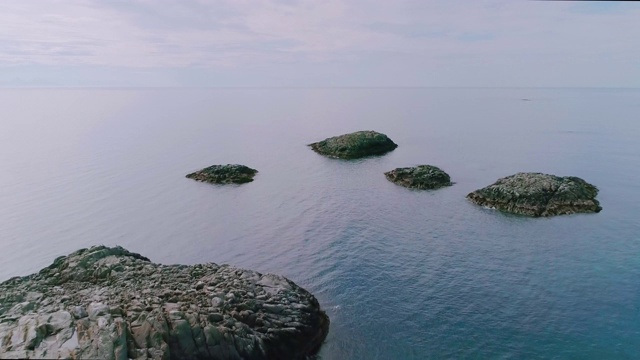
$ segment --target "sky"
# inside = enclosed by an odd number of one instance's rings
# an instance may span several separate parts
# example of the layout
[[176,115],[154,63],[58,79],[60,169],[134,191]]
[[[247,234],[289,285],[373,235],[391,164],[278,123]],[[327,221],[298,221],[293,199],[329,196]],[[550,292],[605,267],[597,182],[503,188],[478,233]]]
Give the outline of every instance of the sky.
[[52,0],[0,0],[0,87],[76,87],[385,87],[640,87],[640,2],[432,0]]

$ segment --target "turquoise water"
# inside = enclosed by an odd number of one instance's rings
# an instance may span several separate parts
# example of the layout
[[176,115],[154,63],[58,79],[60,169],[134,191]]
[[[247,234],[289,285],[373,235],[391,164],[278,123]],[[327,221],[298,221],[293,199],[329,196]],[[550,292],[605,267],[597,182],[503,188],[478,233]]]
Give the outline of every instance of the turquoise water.
[[[640,357],[640,130],[640,90],[572,89],[25,89],[0,91],[0,164],[0,280],[35,272],[60,255],[95,244],[120,245],[163,263],[228,263],[265,272],[281,273],[314,293],[332,320],[329,336],[320,353],[322,359],[416,359],[439,358],[572,359],[630,359]],[[537,219],[508,215],[473,205],[463,198],[467,193],[518,171],[535,171],[581,177],[599,187],[602,213]],[[370,129],[388,134],[400,147],[385,156],[353,161],[330,160],[313,153],[305,144],[347,132]],[[394,168],[426,163],[439,166],[450,174],[455,186],[434,191],[411,191],[388,182],[382,173]],[[253,183],[225,188],[184,179],[184,174],[218,163],[241,163],[260,170]]]

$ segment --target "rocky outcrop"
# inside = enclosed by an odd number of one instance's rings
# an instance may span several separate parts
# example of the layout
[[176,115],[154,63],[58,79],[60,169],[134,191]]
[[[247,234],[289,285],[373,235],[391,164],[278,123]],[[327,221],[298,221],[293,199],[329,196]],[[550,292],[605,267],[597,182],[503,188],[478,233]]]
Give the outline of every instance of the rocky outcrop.
[[329,320],[313,295],[282,276],[260,273],[212,263],[191,266],[154,264],[144,257],[121,248],[100,246],[81,250],[55,260],[52,265],[31,276],[10,279],[0,284],[0,358],[159,359],[302,359],[316,352],[328,332]]
[[598,192],[596,187],[577,177],[561,177],[539,173],[517,173],[517,174],[500,179],[491,185],[468,194],[467,198],[476,204],[512,213],[538,217],[578,213],[597,213],[602,209],[595,198]]
[[258,171],[243,165],[233,164],[228,164],[226,165],[213,165],[196,172],[186,175],[186,177],[194,180],[218,184],[240,184],[253,181],[253,178]]
[[332,137],[309,145],[313,150],[320,154],[330,157],[345,159],[354,159],[369,156],[384,154],[395,149],[397,145],[385,135],[374,131],[361,131],[353,133]]
[[388,180],[394,183],[408,188],[421,189],[435,189],[452,185],[449,175],[438,167],[430,165],[418,165],[420,166],[412,167],[398,168],[384,173]]

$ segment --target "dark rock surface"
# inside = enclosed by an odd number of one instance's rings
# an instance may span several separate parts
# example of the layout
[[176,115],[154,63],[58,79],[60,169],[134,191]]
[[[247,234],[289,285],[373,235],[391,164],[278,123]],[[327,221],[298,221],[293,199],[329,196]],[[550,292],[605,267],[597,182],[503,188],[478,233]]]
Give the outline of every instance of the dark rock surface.
[[397,184],[408,188],[423,189],[435,189],[452,185],[449,175],[438,167],[430,165],[420,165],[415,167],[396,168],[396,169],[384,173],[388,180]]
[[186,177],[194,180],[218,184],[240,184],[253,181],[253,178],[258,171],[243,165],[233,164],[228,164],[226,165],[213,165],[196,172],[186,175]]
[[369,156],[384,154],[395,149],[397,145],[385,135],[374,131],[361,131],[332,137],[309,145],[313,150],[320,154],[331,157],[345,159],[354,159]]
[[539,173],[517,173],[517,174],[500,179],[491,185],[468,194],[467,198],[476,204],[508,212],[536,217],[543,216],[549,216],[578,213],[597,213],[602,209],[595,198],[598,192],[596,187],[577,177],[561,177]]
[[121,248],[100,246],[81,250],[55,260],[52,265],[31,276],[10,279],[0,284],[0,359],[31,358],[142,359],[302,359],[317,351],[328,332],[329,320],[313,295],[282,276],[260,273],[212,263],[191,266],[154,264],[144,257]]

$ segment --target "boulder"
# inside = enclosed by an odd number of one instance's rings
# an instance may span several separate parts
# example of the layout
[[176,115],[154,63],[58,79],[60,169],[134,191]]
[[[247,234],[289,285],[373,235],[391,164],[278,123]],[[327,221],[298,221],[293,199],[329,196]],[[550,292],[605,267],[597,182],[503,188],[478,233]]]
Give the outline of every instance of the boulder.
[[398,168],[384,173],[387,179],[394,183],[408,188],[421,189],[435,189],[452,185],[449,175],[438,167],[430,165],[418,165],[420,166],[412,167]]
[[499,179],[493,184],[468,194],[467,198],[476,204],[512,213],[537,217],[541,217],[578,213],[597,213],[602,209],[595,198],[598,192],[596,187],[577,177],[560,177],[552,175],[539,173],[518,173],[513,175]]
[[174,359],[302,359],[312,355],[318,350],[328,332],[329,320],[314,296],[284,277],[210,263],[190,266],[154,264],[144,257],[119,247],[98,246],[77,251],[67,256],[56,259],[52,265],[31,276],[12,278],[0,284],[0,359],[21,358]]
[[186,177],[194,180],[218,184],[240,184],[253,181],[253,178],[258,171],[243,165],[233,164],[228,164],[226,165],[213,165],[190,174],[186,175]]
[[317,153],[330,157],[344,159],[353,159],[376,155],[381,155],[393,150],[398,146],[384,134],[373,131],[360,131],[333,137],[314,143],[308,145]]

